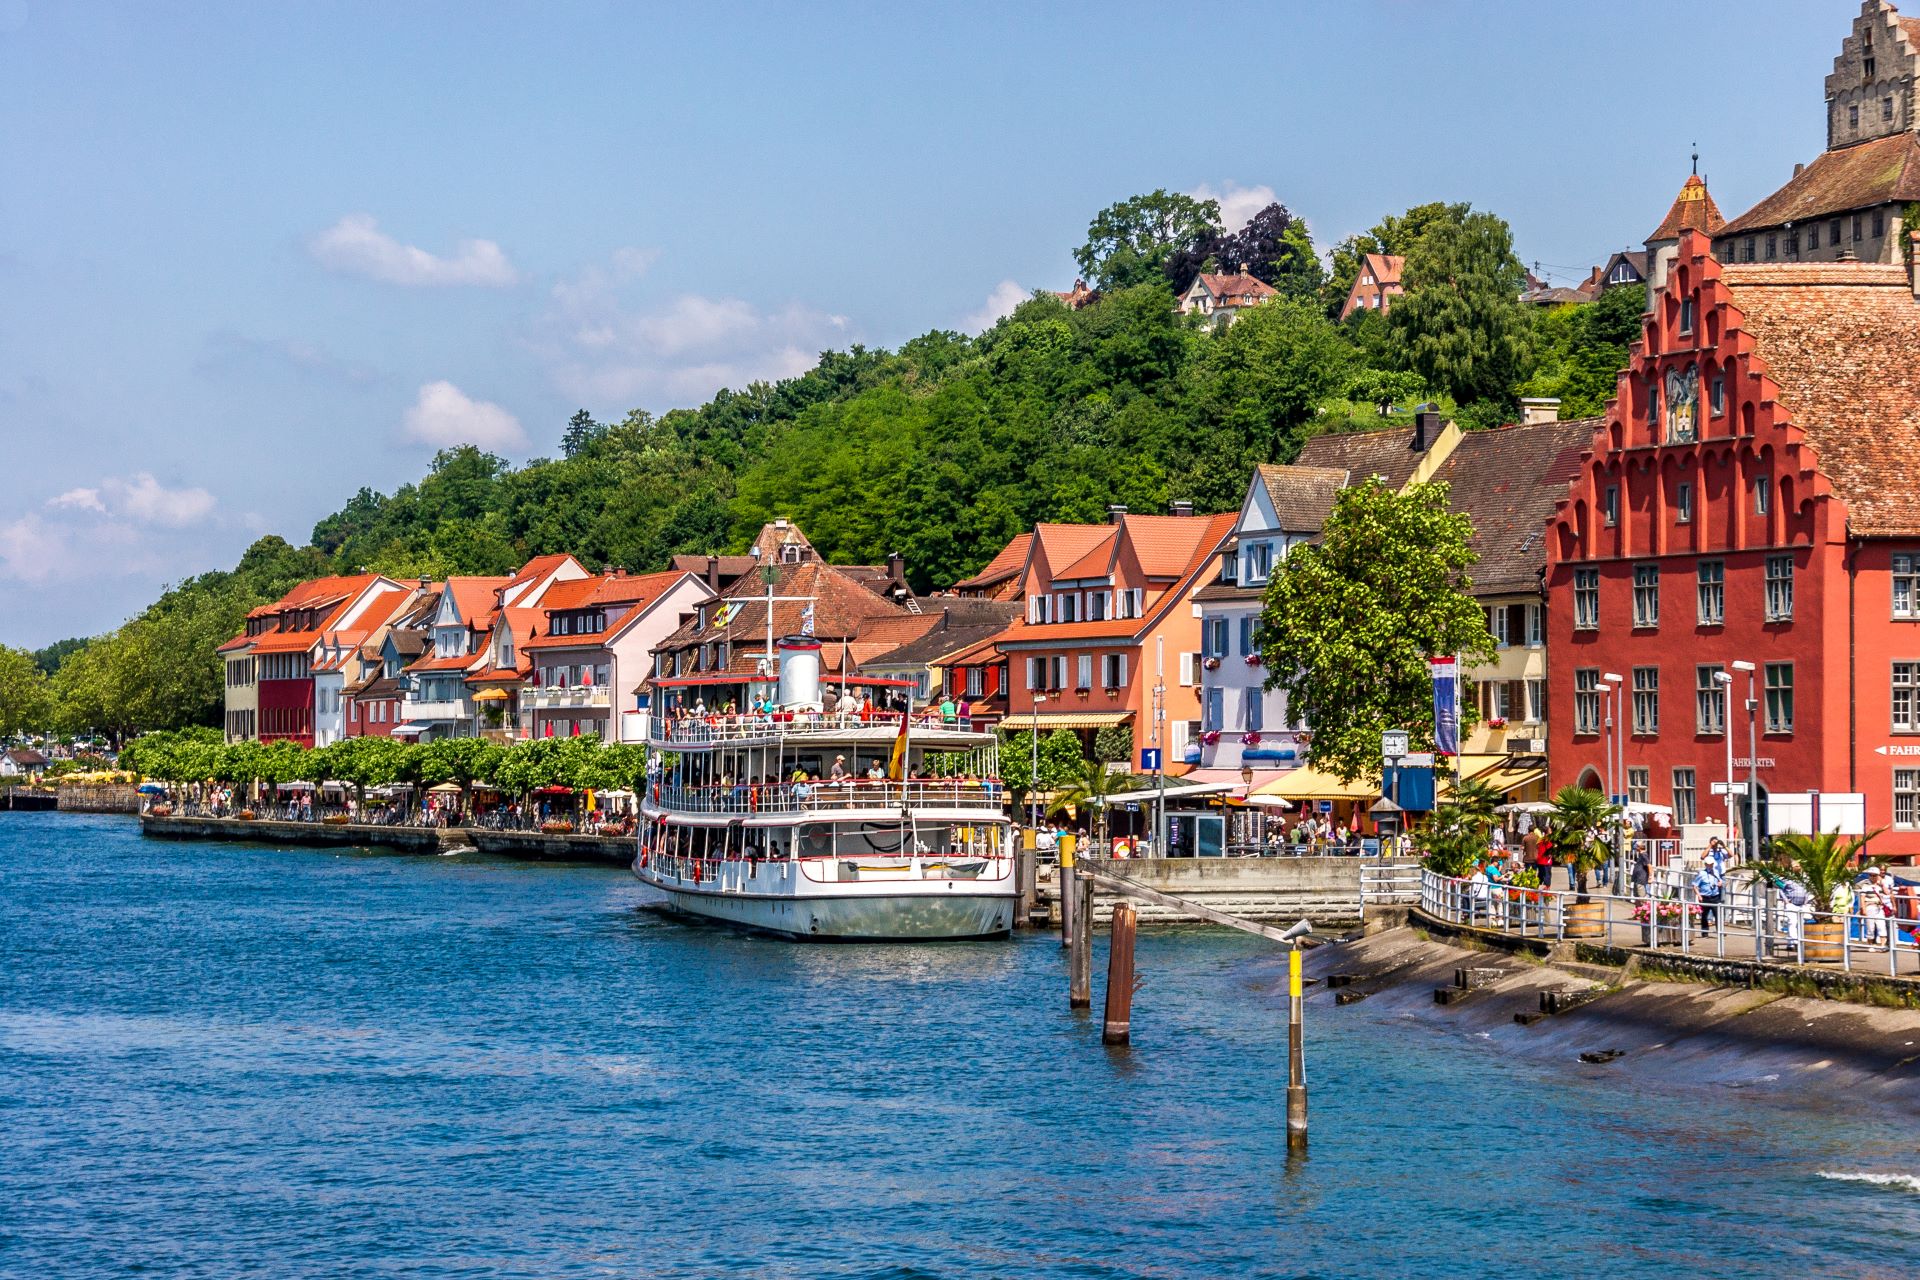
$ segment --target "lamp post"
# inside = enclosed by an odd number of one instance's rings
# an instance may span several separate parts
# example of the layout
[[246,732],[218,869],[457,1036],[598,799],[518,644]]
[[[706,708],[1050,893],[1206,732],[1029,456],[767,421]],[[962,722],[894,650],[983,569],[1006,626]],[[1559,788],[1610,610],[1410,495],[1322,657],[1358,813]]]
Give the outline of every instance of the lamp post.
[[1039,708],[1047,699],[1047,694],[1036,691],[1033,695],[1034,708],[1032,726],[1030,730],[1031,760],[1029,785],[1032,811],[1031,826],[1036,832],[1039,824],[1039,805],[1038,748]]
[[[1627,775],[1624,757],[1624,730],[1626,689],[1623,676],[1618,673],[1603,672],[1599,680],[1612,693],[1611,710],[1606,728],[1612,749],[1613,779],[1610,783],[1609,804],[1620,803],[1620,798],[1626,794]],[[1616,820],[1611,844],[1613,848],[1613,893],[1617,896],[1624,895],[1626,886],[1626,860],[1621,845],[1621,824]]]
[[1734,670],[1748,674],[1749,688],[1746,706],[1749,722],[1749,773],[1747,793],[1748,823],[1746,838],[1747,858],[1757,859],[1759,855],[1757,788],[1757,713],[1759,705],[1756,690],[1756,663],[1737,659],[1730,664]]
[[1732,675],[1725,670],[1716,670],[1713,675],[1722,703],[1722,728],[1725,747],[1725,769],[1726,841],[1730,850],[1735,840],[1736,803],[1733,788],[1733,754],[1730,717]]

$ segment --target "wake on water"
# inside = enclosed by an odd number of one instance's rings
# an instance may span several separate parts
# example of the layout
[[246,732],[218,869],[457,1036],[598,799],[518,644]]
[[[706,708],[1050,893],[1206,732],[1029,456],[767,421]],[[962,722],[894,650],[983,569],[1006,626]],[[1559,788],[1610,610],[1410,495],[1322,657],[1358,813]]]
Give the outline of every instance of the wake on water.
[[1920,1194],[1920,1176],[1901,1174],[1890,1174],[1855,1172],[1818,1171],[1817,1176],[1829,1180],[1860,1183],[1897,1189]]

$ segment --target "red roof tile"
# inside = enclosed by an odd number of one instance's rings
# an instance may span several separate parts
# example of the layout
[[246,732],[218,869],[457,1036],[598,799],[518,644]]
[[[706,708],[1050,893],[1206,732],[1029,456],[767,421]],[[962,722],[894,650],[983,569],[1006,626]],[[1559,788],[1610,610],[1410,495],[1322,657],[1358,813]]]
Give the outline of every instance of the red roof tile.
[[1244,273],[1203,273],[1196,277],[1221,306],[1249,306],[1277,295],[1277,291],[1272,286],[1252,275]]
[[1823,153],[1781,188],[1723,227],[1720,234],[1737,234],[1792,222],[1800,222],[1882,204],[1920,200],[1920,137],[1909,131]]
[[1710,236],[1719,234],[1727,224],[1701,178],[1695,173],[1687,178],[1660,227],[1646,239],[1648,243],[1666,240],[1677,240],[1683,231],[1690,229],[1701,231]]
[[1756,363],[1779,387],[1778,403],[1814,446],[1821,469],[1847,504],[1853,532],[1867,536],[1920,535],[1920,481],[1912,462],[1920,453],[1920,308],[1902,265],[1831,261],[1827,263],[1724,265],[1717,271],[1741,317],[1740,328],[1755,340]]
[[1025,566],[1033,539],[1033,533],[1022,533],[1015,536],[987,565],[974,575],[955,584],[956,589],[975,589],[994,585],[1020,572]]
[[452,592],[454,606],[461,620],[471,627],[478,629],[488,629],[490,617],[497,607],[497,592],[515,580],[502,577],[454,577],[447,580],[447,589]]

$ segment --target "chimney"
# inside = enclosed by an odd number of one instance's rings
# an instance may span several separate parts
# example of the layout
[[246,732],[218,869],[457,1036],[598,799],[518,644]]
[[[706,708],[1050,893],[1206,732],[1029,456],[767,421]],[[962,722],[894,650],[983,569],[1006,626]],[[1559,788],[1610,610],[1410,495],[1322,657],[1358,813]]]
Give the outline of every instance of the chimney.
[[903,558],[899,552],[888,553],[886,560],[886,567],[889,582],[896,588],[904,588],[906,584],[904,579]]
[[1793,167],[1793,177],[1798,179],[1805,167],[1804,162],[1796,162]]
[[1520,401],[1523,425],[1535,425],[1559,421],[1561,401],[1555,397],[1523,397]]
[[789,518],[785,516],[776,516],[773,522],[775,529],[786,530],[789,526]]
[[719,590],[720,583],[719,558],[715,555],[708,555],[705,573],[705,579],[708,586],[715,591]]
[[1109,522],[1113,524],[1119,524],[1128,513],[1128,507],[1120,504],[1110,504],[1107,509]]
[[422,574],[419,579],[419,590],[423,593],[427,592],[431,589],[432,581],[430,575]]
[[1193,502],[1186,500],[1170,500],[1168,504],[1168,514],[1177,517],[1188,517],[1193,516],[1194,508]]
[[1415,413],[1414,429],[1411,450],[1416,453],[1423,453],[1440,432],[1440,415],[1436,410],[1423,409]]
[[1849,246],[1843,245],[1835,254],[1834,261],[1843,262],[1857,261],[1857,257]]

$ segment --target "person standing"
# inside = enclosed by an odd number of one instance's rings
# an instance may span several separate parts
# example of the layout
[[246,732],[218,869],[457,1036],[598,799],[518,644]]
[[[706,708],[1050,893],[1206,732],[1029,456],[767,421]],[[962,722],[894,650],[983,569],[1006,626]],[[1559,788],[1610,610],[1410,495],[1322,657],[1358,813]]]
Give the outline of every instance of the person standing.
[[1703,861],[1693,880],[1693,884],[1700,907],[1700,935],[1705,936],[1716,927],[1724,886],[1724,879],[1710,854]]

